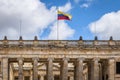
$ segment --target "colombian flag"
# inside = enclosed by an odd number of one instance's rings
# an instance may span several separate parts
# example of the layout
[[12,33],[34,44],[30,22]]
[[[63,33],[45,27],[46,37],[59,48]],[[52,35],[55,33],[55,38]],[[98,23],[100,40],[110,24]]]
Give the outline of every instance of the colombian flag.
[[71,20],[72,16],[69,14],[64,13],[60,11],[58,11],[58,20]]

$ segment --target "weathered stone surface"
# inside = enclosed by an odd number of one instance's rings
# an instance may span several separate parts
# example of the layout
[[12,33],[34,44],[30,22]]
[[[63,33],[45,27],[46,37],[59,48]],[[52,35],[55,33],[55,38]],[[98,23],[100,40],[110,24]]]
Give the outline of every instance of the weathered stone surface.
[[66,58],[63,58],[63,61],[61,67],[61,80],[68,80],[68,60],[70,59]]
[[19,68],[17,69],[19,70],[18,73],[19,71],[18,80],[23,80],[23,75],[24,77],[23,72],[23,61],[24,59],[20,57],[19,59],[18,57],[18,64]]
[[75,64],[75,73],[74,71],[75,75],[75,80],[84,80],[83,71],[83,64],[84,58],[80,57],[81,58],[78,58]]
[[35,57],[31,59],[33,59],[33,80],[38,80],[38,62],[39,58]]
[[114,58],[110,58],[108,61],[108,80],[115,80],[115,59]]
[[94,58],[93,61],[93,80],[99,80],[99,60],[101,59],[97,58]]
[[8,80],[8,58],[6,57],[5,56],[2,60],[2,68],[3,76],[3,80]]
[[[11,77],[18,77],[19,80],[24,80],[23,78],[27,77],[28,79],[30,76],[30,80],[59,80],[58,77],[56,78],[53,77],[55,76],[59,76],[60,74],[60,80],[69,80],[67,79],[76,80],[100,80],[104,79],[105,80],[120,80],[120,75],[115,73],[115,64],[117,61],[120,62],[120,41],[111,39],[109,40],[97,40],[99,39],[93,40],[81,40],[83,39],[77,40],[49,40],[43,41],[45,40],[38,40],[36,37],[35,40],[22,40],[24,39],[16,40],[7,40],[9,39],[1,40],[0,43],[0,59],[1,65],[0,80],[8,80],[10,75],[9,76],[10,73],[9,66],[14,69],[10,69],[13,70],[13,76]],[[29,66],[27,66],[24,64],[22,63],[34,63]],[[55,63],[62,63],[61,66]],[[70,64],[73,63],[76,62],[76,64],[72,65]],[[16,63],[16,67],[15,65],[14,63]],[[75,70],[74,68],[75,65]],[[76,60],[77,58],[77,62]],[[47,62],[47,66],[46,64]]]
[[53,58],[48,58],[47,65],[47,80],[54,80],[53,73]]

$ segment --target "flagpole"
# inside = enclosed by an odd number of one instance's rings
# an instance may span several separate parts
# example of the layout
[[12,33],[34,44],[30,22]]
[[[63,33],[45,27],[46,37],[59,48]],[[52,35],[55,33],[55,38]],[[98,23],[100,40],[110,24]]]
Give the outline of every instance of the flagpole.
[[59,22],[58,17],[58,13],[59,7],[57,10],[57,40],[59,40]]
[[21,35],[21,28],[22,22],[20,17],[20,19],[20,37]]
[[[57,13],[57,40],[59,40],[59,20],[71,20],[72,16],[68,14],[62,12],[58,10],[60,9],[56,9],[60,12]],[[62,18],[59,18],[59,13],[60,15],[61,13],[62,17],[60,16]]]
[[96,21],[95,24],[95,36],[97,36],[96,31]]
[[59,20],[57,20],[57,40],[59,40]]

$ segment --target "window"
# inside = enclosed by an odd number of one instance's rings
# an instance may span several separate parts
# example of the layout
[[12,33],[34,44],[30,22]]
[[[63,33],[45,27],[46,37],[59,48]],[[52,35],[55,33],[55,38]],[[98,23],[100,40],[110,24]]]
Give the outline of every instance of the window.
[[120,62],[116,62],[116,74],[120,74]]
[[54,80],[60,80],[59,77],[59,75],[55,75],[54,78]]
[[18,76],[16,76],[15,75],[14,80],[18,80]]
[[25,75],[24,80],[30,80],[30,76],[26,76]]
[[1,73],[1,68],[2,66],[0,61],[0,63],[0,71]]

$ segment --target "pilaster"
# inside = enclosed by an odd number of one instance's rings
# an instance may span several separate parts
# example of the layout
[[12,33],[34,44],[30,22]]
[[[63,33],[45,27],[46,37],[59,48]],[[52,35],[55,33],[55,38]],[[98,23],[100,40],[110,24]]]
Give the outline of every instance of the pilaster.
[[8,80],[8,58],[6,57],[2,59],[2,68],[3,76],[3,80]]
[[18,72],[19,76],[18,74],[18,80],[23,80],[23,60],[25,59],[21,58],[16,59],[18,60],[18,64],[19,68],[18,67]]
[[69,58],[63,58],[63,61],[61,67],[62,71],[61,72],[61,80],[68,80],[68,62]]
[[47,67],[47,80],[53,80],[54,79],[53,74],[53,60],[55,59],[51,58],[48,58]]
[[75,64],[75,77],[74,75],[75,79],[76,80],[84,80],[83,71],[83,62],[84,58],[78,58]]
[[33,61],[33,80],[38,80],[38,60],[40,59],[36,57],[32,59]]
[[99,60],[101,59],[97,58],[94,58],[93,61],[93,80],[99,80]]
[[108,80],[115,80],[115,59],[114,58],[110,58],[108,61]]

